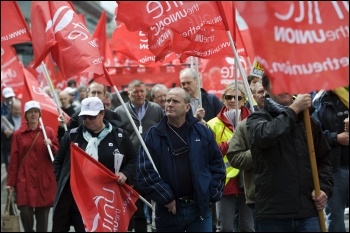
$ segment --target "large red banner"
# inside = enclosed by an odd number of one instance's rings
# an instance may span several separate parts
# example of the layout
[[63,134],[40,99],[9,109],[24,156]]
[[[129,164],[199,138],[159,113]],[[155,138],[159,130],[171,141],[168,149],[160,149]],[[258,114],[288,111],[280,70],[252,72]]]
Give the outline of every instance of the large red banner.
[[263,65],[266,73],[270,76],[274,93],[305,93],[322,89],[333,89],[339,87],[349,85],[349,1],[273,1],[235,1],[234,3],[237,9],[246,22],[250,30],[257,60]]

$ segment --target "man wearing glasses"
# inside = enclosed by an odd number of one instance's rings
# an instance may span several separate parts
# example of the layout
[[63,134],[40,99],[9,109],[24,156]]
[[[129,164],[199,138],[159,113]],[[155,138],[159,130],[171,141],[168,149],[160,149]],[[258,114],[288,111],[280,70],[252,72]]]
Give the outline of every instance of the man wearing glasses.
[[137,186],[146,193],[156,204],[155,210],[156,214],[155,221],[157,231],[212,232],[212,215],[211,204],[217,202],[222,196],[225,180],[225,169],[221,153],[215,141],[213,133],[205,126],[199,123],[199,120],[189,113],[190,107],[190,95],[184,89],[177,87],[170,90],[167,94],[165,108],[165,115],[160,123],[151,127],[144,137],[145,143],[153,161],[152,161],[143,148],[140,148],[137,166]]
[[[104,119],[106,110],[100,98],[96,97],[88,97],[82,101],[82,106],[79,116],[83,123],[77,128],[75,128],[66,133],[62,139],[60,147],[53,162],[56,179],[58,186],[54,205],[53,218],[53,232],[68,232],[72,224],[77,232],[85,232],[84,223],[71,191],[69,178],[71,174],[70,163],[70,143],[73,142],[112,172],[118,175],[117,183],[121,185],[125,183],[130,184],[135,172],[136,157],[137,157],[136,151],[127,132],[119,128],[115,127],[108,121]],[[119,172],[114,167],[115,152],[124,155]]]

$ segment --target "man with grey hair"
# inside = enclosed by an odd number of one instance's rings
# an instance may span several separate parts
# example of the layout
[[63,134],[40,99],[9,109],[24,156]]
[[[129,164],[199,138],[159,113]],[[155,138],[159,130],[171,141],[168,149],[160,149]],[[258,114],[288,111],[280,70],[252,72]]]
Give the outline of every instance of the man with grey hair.
[[163,111],[165,109],[166,95],[168,91],[168,88],[163,84],[157,84],[153,86],[151,90],[151,98],[153,102],[158,104],[162,107]]
[[[191,68],[186,68],[181,70],[179,75],[181,87],[189,93],[191,97],[191,108],[190,112],[198,119],[202,121],[207,121],[215,117],[220,111],[223,106],[223,104],[218,97],[205,91],[204,89],[199,87],[200,83],[199,84],[198,76],[195,70]],[[200,102],[202,103],[200,106]],[[198,99],[201,98],[201,102],[200,99]]]
[[[129,101],[125,104],[141,136],[148,131],[152,126],[161,121],[161,120],[164,115],[162,108],[157,104],[146,100],[146,96],[147,92],[145,83],[139,80],[134,80],[129,83],[128,88]],[[147,232],[147,222],[143,207],[144,207],[144,203],[140,199],[136,202],[137,210],[133,216],[129,225],[129,231],[132,231],[133,227],[135,232]],[[141,143],[128,117],[128,115],[123,105],[121,105],[114,110],[121,118],[122,123],[121,127],[129,133],[130,137],[135,149],[139,150]],[[139,192],[143,197],[143,193],[135,186],[135,190]],[[135,174],[136,176],[136,169]]]

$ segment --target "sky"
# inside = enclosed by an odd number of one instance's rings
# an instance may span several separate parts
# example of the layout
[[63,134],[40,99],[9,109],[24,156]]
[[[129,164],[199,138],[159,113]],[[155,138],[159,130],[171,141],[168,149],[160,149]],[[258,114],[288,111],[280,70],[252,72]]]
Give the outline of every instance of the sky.
[[101,7],[103,7],[107,11],[113,14],[114,14],[114,11],[117,4],[116,1],[100,1]]

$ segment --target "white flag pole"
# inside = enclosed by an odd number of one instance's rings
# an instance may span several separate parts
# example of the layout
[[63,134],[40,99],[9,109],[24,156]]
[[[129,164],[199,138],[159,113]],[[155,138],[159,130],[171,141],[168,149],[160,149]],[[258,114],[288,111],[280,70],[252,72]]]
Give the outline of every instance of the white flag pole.
[[[61,105],[58,99],[57,95],[55,91],[52,83],[47,70],[46,67],[45,63],[42,60],[41,65],[41,66],[44,72],[44,77],[45,75],[46,80],[49,85],[50,88],[55,101],[57,105],[57,110],[59,114],[59,116],[63,115],[64,117],[61,107]],[[64,128],[66,132],[68,130],[65,121],[64,122]]]
[[[43,122],[41,117],[40,116],[39,120],[41,127],[44,137],[45,140],[49,139],[47,137],[47,136],[44,126]],[[54,161],[54,159],[50,145],[47,145],[48,150],[50,155],[51,160]]]

